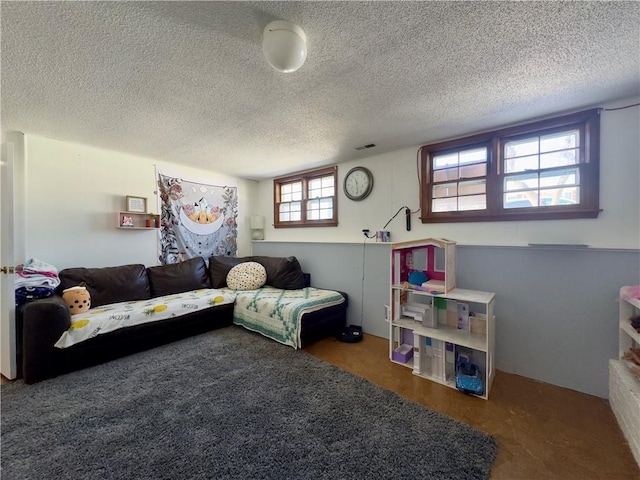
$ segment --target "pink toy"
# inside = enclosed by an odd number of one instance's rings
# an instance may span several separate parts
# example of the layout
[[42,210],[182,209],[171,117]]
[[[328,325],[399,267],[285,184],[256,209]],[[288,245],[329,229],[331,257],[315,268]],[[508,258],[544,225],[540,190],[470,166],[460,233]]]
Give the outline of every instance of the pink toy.
[[632,298],[640,300],[640,285],[637,285],[633,286],[628,286],[623,288],[621,292],[621,295],[623,299],[627,300]]

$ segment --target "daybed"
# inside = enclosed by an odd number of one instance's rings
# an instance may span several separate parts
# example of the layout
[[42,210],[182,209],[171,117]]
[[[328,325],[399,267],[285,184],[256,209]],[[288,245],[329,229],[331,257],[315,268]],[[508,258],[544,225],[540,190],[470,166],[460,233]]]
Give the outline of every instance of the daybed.
[[[209,258],[209,268],[212,288],[221,289],[222,292],[235,294],[236,298],[233,315],[233,322],[246,328],[260,333],[283,344],[298,348],[330,335],[336,335],[345,327],[348,298],[346,293],[310,287],[310,275],[303,272],[296,257],[279,257],[257,256],[239,258],[222,256],[215,256]],[[227,289],[227,276],[232,268],[244,262],[257,262],[265,268],[267,276],[264,288],[246,291],[231,290]],[[301,315],[301,324],[296,320]]]
[[[302,272],[296,257],[281,258],[269,257],[210,257],[208,266],[203,258],[195,258],[176,264],[145,268],[142,264],[100,268],[73,268],[62,270],[59,274],[61,283],[57,295],[28,303],[18,310],[18,363],[25,383],[32,383],[64,373],[100,363],[152,347],[233,324],[236,297],[251,294],[258,295],[271,289],[308,291],[310,276]],[[346,324],[347,294],[341,294],[343,300],[323,308],[303,314],[299,320],[300,330],[296,335],[300,341],[297,347],[336,333]],[[233,265],[250,261],[263,264],[267,274],[266,285],[258,291],[240,292],[227,288],[226,276]],[[91,309],[84,314],[70,315],[67,306],[60,295],[64,289],[79,285],[84,282],[91,296]],[[108,324],[93,322],[97,317],[104,317]]]

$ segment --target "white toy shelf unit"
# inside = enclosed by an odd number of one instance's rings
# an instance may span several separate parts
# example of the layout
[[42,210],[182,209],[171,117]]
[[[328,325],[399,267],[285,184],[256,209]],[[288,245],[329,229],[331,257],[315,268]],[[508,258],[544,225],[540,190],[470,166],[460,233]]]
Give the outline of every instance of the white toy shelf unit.
[[609,363],[609,402],[638,465],[640,465],[640,367],[636,363],[640,354],[640,333],[632,325],[632,318],[640,316],[640,299],[638,295],[640,290],[640,286],[625,286],[620,289],[618,322],[619,332],[619,354],[618,359],[611,359]]
[[456,242],[444,239],[430,238],[421,240],[393,244],[391,248],[391,295],[389,313],[390,360],[412,369],[414,374],[456,389],[456,365],[459,359],[472,363],[479,368],[483,390],[476,395],[486,399],[495,375],[494,357],[495,333],[495,319],[493,315],[494,293],[456,288]]

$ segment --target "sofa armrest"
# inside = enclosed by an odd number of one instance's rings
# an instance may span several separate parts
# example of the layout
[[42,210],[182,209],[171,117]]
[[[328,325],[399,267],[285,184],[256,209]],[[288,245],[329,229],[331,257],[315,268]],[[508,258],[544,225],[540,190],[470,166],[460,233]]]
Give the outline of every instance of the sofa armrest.
[[34,301],[25,305],[22,310],[22,372],[25,383],[33,383],[50,376],[57,369],[56,358],[58,353],[54,345],[64,331],[68,329],[71,323],[71,317],[67,306],[60,296],[56,295],[48,298]]
[[349,297],[347,293],[346,292],[335,290],[342,295],[345,301],[344,304],[345,309],[348,307],[349,303]]
[[[308,273],[303,273],[305,283],[305,287],[310,287],[311,285],[311,275]],[[348,305],[348,294],[345,292],[334,290],[341,294],[345,300],[345,309]]]

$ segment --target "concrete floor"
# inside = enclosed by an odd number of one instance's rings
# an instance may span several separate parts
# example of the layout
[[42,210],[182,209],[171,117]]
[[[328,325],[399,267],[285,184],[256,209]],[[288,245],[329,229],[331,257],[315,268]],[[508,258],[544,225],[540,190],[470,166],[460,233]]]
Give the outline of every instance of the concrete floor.
[[607,401],[601,398],[543,383],[521,376],[497,371],[488,400],[466,396],[455,390],[413,375],[410,369],[388,361],[388,343],[386,339],[365,334],[362,342],[355,344],[342,343],[332,338],[328,338],[304,348],[311,354],[403,396],[494,436],[499,446],[497,458],[490,479],[501,480],[575,479],[640,480],[640,470],[626,442]]

